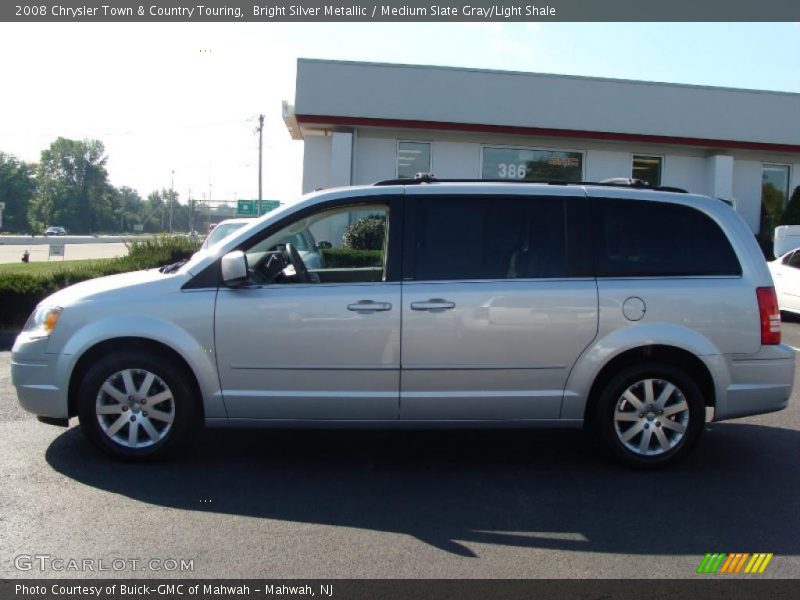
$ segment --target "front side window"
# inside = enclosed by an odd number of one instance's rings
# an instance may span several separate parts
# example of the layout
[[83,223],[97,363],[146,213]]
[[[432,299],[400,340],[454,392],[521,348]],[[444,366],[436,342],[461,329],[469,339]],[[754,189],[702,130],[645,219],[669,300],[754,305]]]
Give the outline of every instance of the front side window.
[[772,236],[774,228],[778,226],[788,198],[790,173],[788,165],[764,164],[762,170],[761,217],[761,232]]
[[632,178],[642,180],[651,186],[661,186],[663,160],[661,156],[639,155],[634,155],[632,165]]
[[534,180],[566,182],[578,182],[582,180],[583,166],[583,154],[580,152],[497,147],[484,147],[482,158],[482,179],[489,179]]
[[353,283],[383,281],[385,277],[387,236],[388,232],[389,210],[386,205],[358,205],[326,210],[295,221],[245,250],[252,278],[259,284],[278,283],[282,284],[303,283]]
[[413,179],[417,173],[430,173],[431,169],[431,144],[428,142],[418,142],[398,141],[397,166],[397,177],[400,179]]
[[710,217],[691,207],[674,204],[641,200],[600,200],[596,203],[598,212],[596,242],[597,275],[601,277],[652,276],[708,276],[741,275],[741,267],[728,239],[720,228]]
[[565,205],[562,199],[535,199],[465,198],[432,198],[418,203],[415,219],[415,252],[414,267],[416,280],[467,280],[565,277],[566,273],[565,224]]

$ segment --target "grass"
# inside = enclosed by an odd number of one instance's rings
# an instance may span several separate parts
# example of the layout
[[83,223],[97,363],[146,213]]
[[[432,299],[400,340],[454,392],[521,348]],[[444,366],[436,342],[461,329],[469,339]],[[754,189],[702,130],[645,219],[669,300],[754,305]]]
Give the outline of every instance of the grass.
[[113,259],[84,259],[80,260],[72,260],[64,261],[60,260],[42,261],[26,263],[19,262],[15,263],[0,264],[0,273],[25,273],[35,275],[41,275],[53,273],[66,268],[85,267],[107,263]]

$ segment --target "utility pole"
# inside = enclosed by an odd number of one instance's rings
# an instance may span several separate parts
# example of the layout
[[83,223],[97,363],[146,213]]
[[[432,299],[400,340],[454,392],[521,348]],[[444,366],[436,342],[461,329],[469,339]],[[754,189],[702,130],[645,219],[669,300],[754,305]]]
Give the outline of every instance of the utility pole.
[[257,214],[260,218],[261,214],[262,188],[262,159],[263,137],[263,132],[264,114],[259,114],[259,125],[257,129],[259,135],[258,156],[258,191]]
[[169,214],[169,230],[170,234],[173,233],[173,208],[174,186],[174,170],[171,170],[171,182],[170,191]]

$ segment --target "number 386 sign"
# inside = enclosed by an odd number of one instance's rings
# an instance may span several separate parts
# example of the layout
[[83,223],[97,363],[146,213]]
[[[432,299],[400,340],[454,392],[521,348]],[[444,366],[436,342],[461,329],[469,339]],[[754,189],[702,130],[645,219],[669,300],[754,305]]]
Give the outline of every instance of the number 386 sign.
[[574,181],[580,181],[582,177],[582,165],[583,153],[574,151],[548,150],[520,148],[498,147],[484,147],[482,159],[482,178],[487,179],[514,179]]

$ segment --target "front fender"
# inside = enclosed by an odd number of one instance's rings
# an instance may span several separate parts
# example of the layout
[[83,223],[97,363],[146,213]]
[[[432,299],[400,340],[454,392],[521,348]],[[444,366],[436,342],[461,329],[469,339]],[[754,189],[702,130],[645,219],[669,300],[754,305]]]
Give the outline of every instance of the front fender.
[[726,390],[730,377],[726,364],[719,350],[711,340],[694,330],[676,324],[660,323],[642,323],[615,330],[603,337],[599,338],[585,350],[573,366],[565,387],[561,413],[561,419],[583,419],[590,390],[598,374],[609,361],[629,350],[654,345],[674,347],[688,352],[694,355],[704,363],[710,372],[718,395],[721,390]]
[[[130,337],[139,338],[158,342],[172,349],[186,361],[197,379],[201,393],[206,417],[225,418],[227,417],[220,389],[213,346],[213,332],[210,325],[195,335],[171,321],[152,316],[107,316],[87,323],[72,333],[58,355],[56,373],[59,381],[68,382],[79,359],[88,350],[99,343],[119,338]],[[62,389],[65,404],[69,386],[64,385]]]

